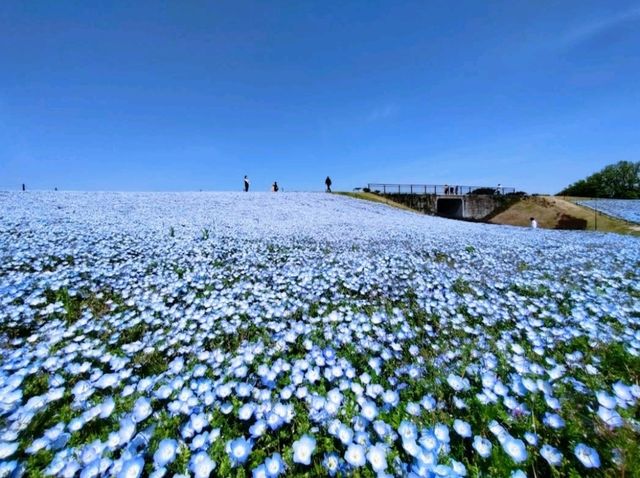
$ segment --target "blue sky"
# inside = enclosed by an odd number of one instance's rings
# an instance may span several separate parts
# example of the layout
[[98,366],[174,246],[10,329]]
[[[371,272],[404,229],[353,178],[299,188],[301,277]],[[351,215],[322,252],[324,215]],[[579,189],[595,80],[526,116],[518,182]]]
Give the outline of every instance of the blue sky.
[[640,2],[604,1],[523,2],[519,1],[329,1],[91,2],[3,0],[0,11],[0,188],[17,189],[23,181],[31,189],[127,190],[239,190],[243,174],[248,174],[255,190],[266,190],[275,179],[287,190],[320,190],[325,176],[330,174],[337,189],[350,189],[370,182],[406,182],[512,186],[531,192],[552,192],[614,161],[640,159]]

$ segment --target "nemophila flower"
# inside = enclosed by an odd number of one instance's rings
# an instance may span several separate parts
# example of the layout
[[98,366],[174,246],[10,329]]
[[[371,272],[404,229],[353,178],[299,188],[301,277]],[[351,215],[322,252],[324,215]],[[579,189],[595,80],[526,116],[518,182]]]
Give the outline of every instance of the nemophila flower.
[[343,424],[340,424],[336,431],[336,437],[340,440],[342,444],[347,445],[352,441],[354,433],[352,429],[347,426]]
[[467,422],[457,419],[454,422],[453,427],[457,434],[464,438],[467,438],[472,436],[472,432],[471,427]]
[[5,459],[13,455],[18,448],[19,444],[17,442],[13,443],[9,443],[0,441],[0,459]]
[[250,419],[252,416],[256,408],[256,405],[252,403],[247,403],[242,406],[238,411],[238,416],[240,419],[245,421]]
[[234,466],[243,464],[247,459],[253,447],[251,440],[246,440],[243,436],[234,440],[227,441],[226,449],[230,459]]
[[169,438],[165,438],[159,442],[158,447],[153,456],[154,464],[158,467],[163,467],[168,464],[173,462],[176,456],[178,445],[177,441]]
[[439,442],[444,443],[449,443],[450,439],[449,434],[449,428],[444,424],[439,423],[435,425],[433,431],[435,435]]
[[384,403],[389,406],[394,407],[398,405],[399,401],[399,396],[397,392],[392,390],[388,390],[383,393],[382,398]]
[[454,374],[450,374],[447,378],[448,383],[452,389],[458,392],[463,391],[468,389],[470,385],[468,380],[464,378]]
[[338,454],[334,452],[325,455],[322,463],[327,472],[330,476],[335,476],[340,468],[340,459]]
[[285,464],[280,454],[276,453],[270,457],[266,458],[265,463],[265,467],[267,472],[267,476],[272,478],[281,475],[285,470]]
[[617,402],[616,398],[610,395],[603,391],[598,391],[596,394],[597,399],[599,404],[604,407],[609,409],[613,409],[617,406]]
[[502,447],[507,454],[512,458],[515,463],[520,463],[526,460],[528,455],[526,449],[526,447],[523,441],[512,437],[509,437],[501,443]]
[[616,428],[620,427],[624,424],[623,420],[621,416],[617,411],[607,408],[600,406],[597,413],[600,418],[608,427],[612,428]]
[[549,464],[553,466],[557,466],[561,463],[563,456],[561,452],[551,445],[545,444],[540,448],[540,454]]
[[492,446],[491,442],[485,438],[476,435],[474,437],[473,444],[472,444],[474,448],[477,452],[482,458],[487,458],[491,454]]
[[144,459],[141,457],[134,457],[123,462],[122,467],[120,471],[117,476],[119,478],[138,478],[142,473],[144,466]]
[[135,433],[136,429],[136,425],[134,421],[130,418],[126,417],[120,421],[120,428],[118,432],[119,440],[119,444],[122,445],[129,443],[129,442]]
[[425,432],[420,436],[419,441],[420,445],[426,450],[431,451],[435,451],[439,449],[440,443],[433,431],[430,430]]
[[257,420],[249,429],[249,431],[252,437],[255,438],[262,436],[266,432],[267,428],[267,423],[263,420]]
[[151,414],[153,410],[149,399],[145,397],[139,397],[134,404],[132,418],[137,423],[144,421]]
[[538,442],[538,436],[534,433],[529,432],[525,432],[524,437],[528,444],[532,445],[533,446],[537,446]]
[[362,416],[370,421],[374,421],[378,414],[378,410],[376,405],[374,401],[367,400],[362,404],[361,408],[362,412]]
[[631,388],[625,384],[620,381],[613,384],[613,390],[618,400],[624,403],[629,402],[633,402],[634,400],[633,394],[631,392]]
[[555,429],[563,428],[565,426],[565,422],[559,415],[546,412],[544,416],[543,423],[548,426]]
[[416,441],[415,439],[411,438],[407,439],[402,439],[402,446],[405,452],[411,456],[415,457],[419,455],[420,451],[420,447]]
[[355,467],[360,467],[364,466],[366,462],[365,449],[362,445],[354,444],[353,443],[348,446],[344,456],[346,462]]
[[204,413],[202,413],[191,415],[190,420],[190,425],[193,430],[198,433],[202,431],[208,425],[208,421],[206,416]]
[[379,472],[384,471],[387,467],[386,455],[387,451],[383,445],[378,444],[369,448],[366,457],[370,464],[372,468],[375,472]]
[[598,454],[596,450],[584,444],[580,443],[574,449],[574,453],[583,466],[587,468],[600,468],[600,459]]
[[398,432],[403,440],[416,440],[418,436],[416,426],[411,422],[403,420],[398,428]]
[[312,436],[304,434],[300,439],[293,442],[292,446],[293,450],[293,461],[300,464],[309,465],[312,456],[315,450],[316,444],[316,440]]
[[214,461],[210,458],[208,454],[204,452],[200,452],[191,457],[189,468],[192,472],[195,478],[207,478],[210,476],[216,465]]
[[267,470],[264,464],[261,464],[252,470],[252,478],[267,478],[268,476]]

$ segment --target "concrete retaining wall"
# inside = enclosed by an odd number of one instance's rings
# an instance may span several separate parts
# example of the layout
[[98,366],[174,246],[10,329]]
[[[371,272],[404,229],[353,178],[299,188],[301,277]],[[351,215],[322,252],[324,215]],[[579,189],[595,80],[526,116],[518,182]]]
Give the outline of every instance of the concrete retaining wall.
[[[474,220],[483,220],[497,211],[503,208],[516,199],[507,196],[493,195],[453,195],[415,194],[389,193],[382,196],[396,202],[400,203],[418,211],[428,214],[461,219]],[[462,202],[462,207],[458,208],[454,200],[458,200]]]

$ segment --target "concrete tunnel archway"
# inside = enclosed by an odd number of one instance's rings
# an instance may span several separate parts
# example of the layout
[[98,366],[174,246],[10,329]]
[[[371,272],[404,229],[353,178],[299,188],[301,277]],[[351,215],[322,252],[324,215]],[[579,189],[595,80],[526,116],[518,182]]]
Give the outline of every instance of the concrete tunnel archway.
[[460,198],[438,198],[436,205],[436,211],[437,215],[449,218],[462,219],[464,216],[464,211],[463,200]]

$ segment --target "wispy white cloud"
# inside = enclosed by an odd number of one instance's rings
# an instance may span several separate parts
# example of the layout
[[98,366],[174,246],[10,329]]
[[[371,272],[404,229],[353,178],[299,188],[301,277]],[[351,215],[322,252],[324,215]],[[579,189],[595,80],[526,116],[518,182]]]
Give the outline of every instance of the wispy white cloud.
[[561,43],[565,46],[573,46],[586,41],[600,34],[604,33],[628,22],[635,22],[640,21],[640,5],[631,9],[613,14],[599,19],[578,25],[568,31],[561,39]]
[[390,103],[385,105],[374,108],[367,116],[366,119],[367,122],[373,122],[383,120],[391,117],[398,113],[398,109],[397,105],[393,103]]

